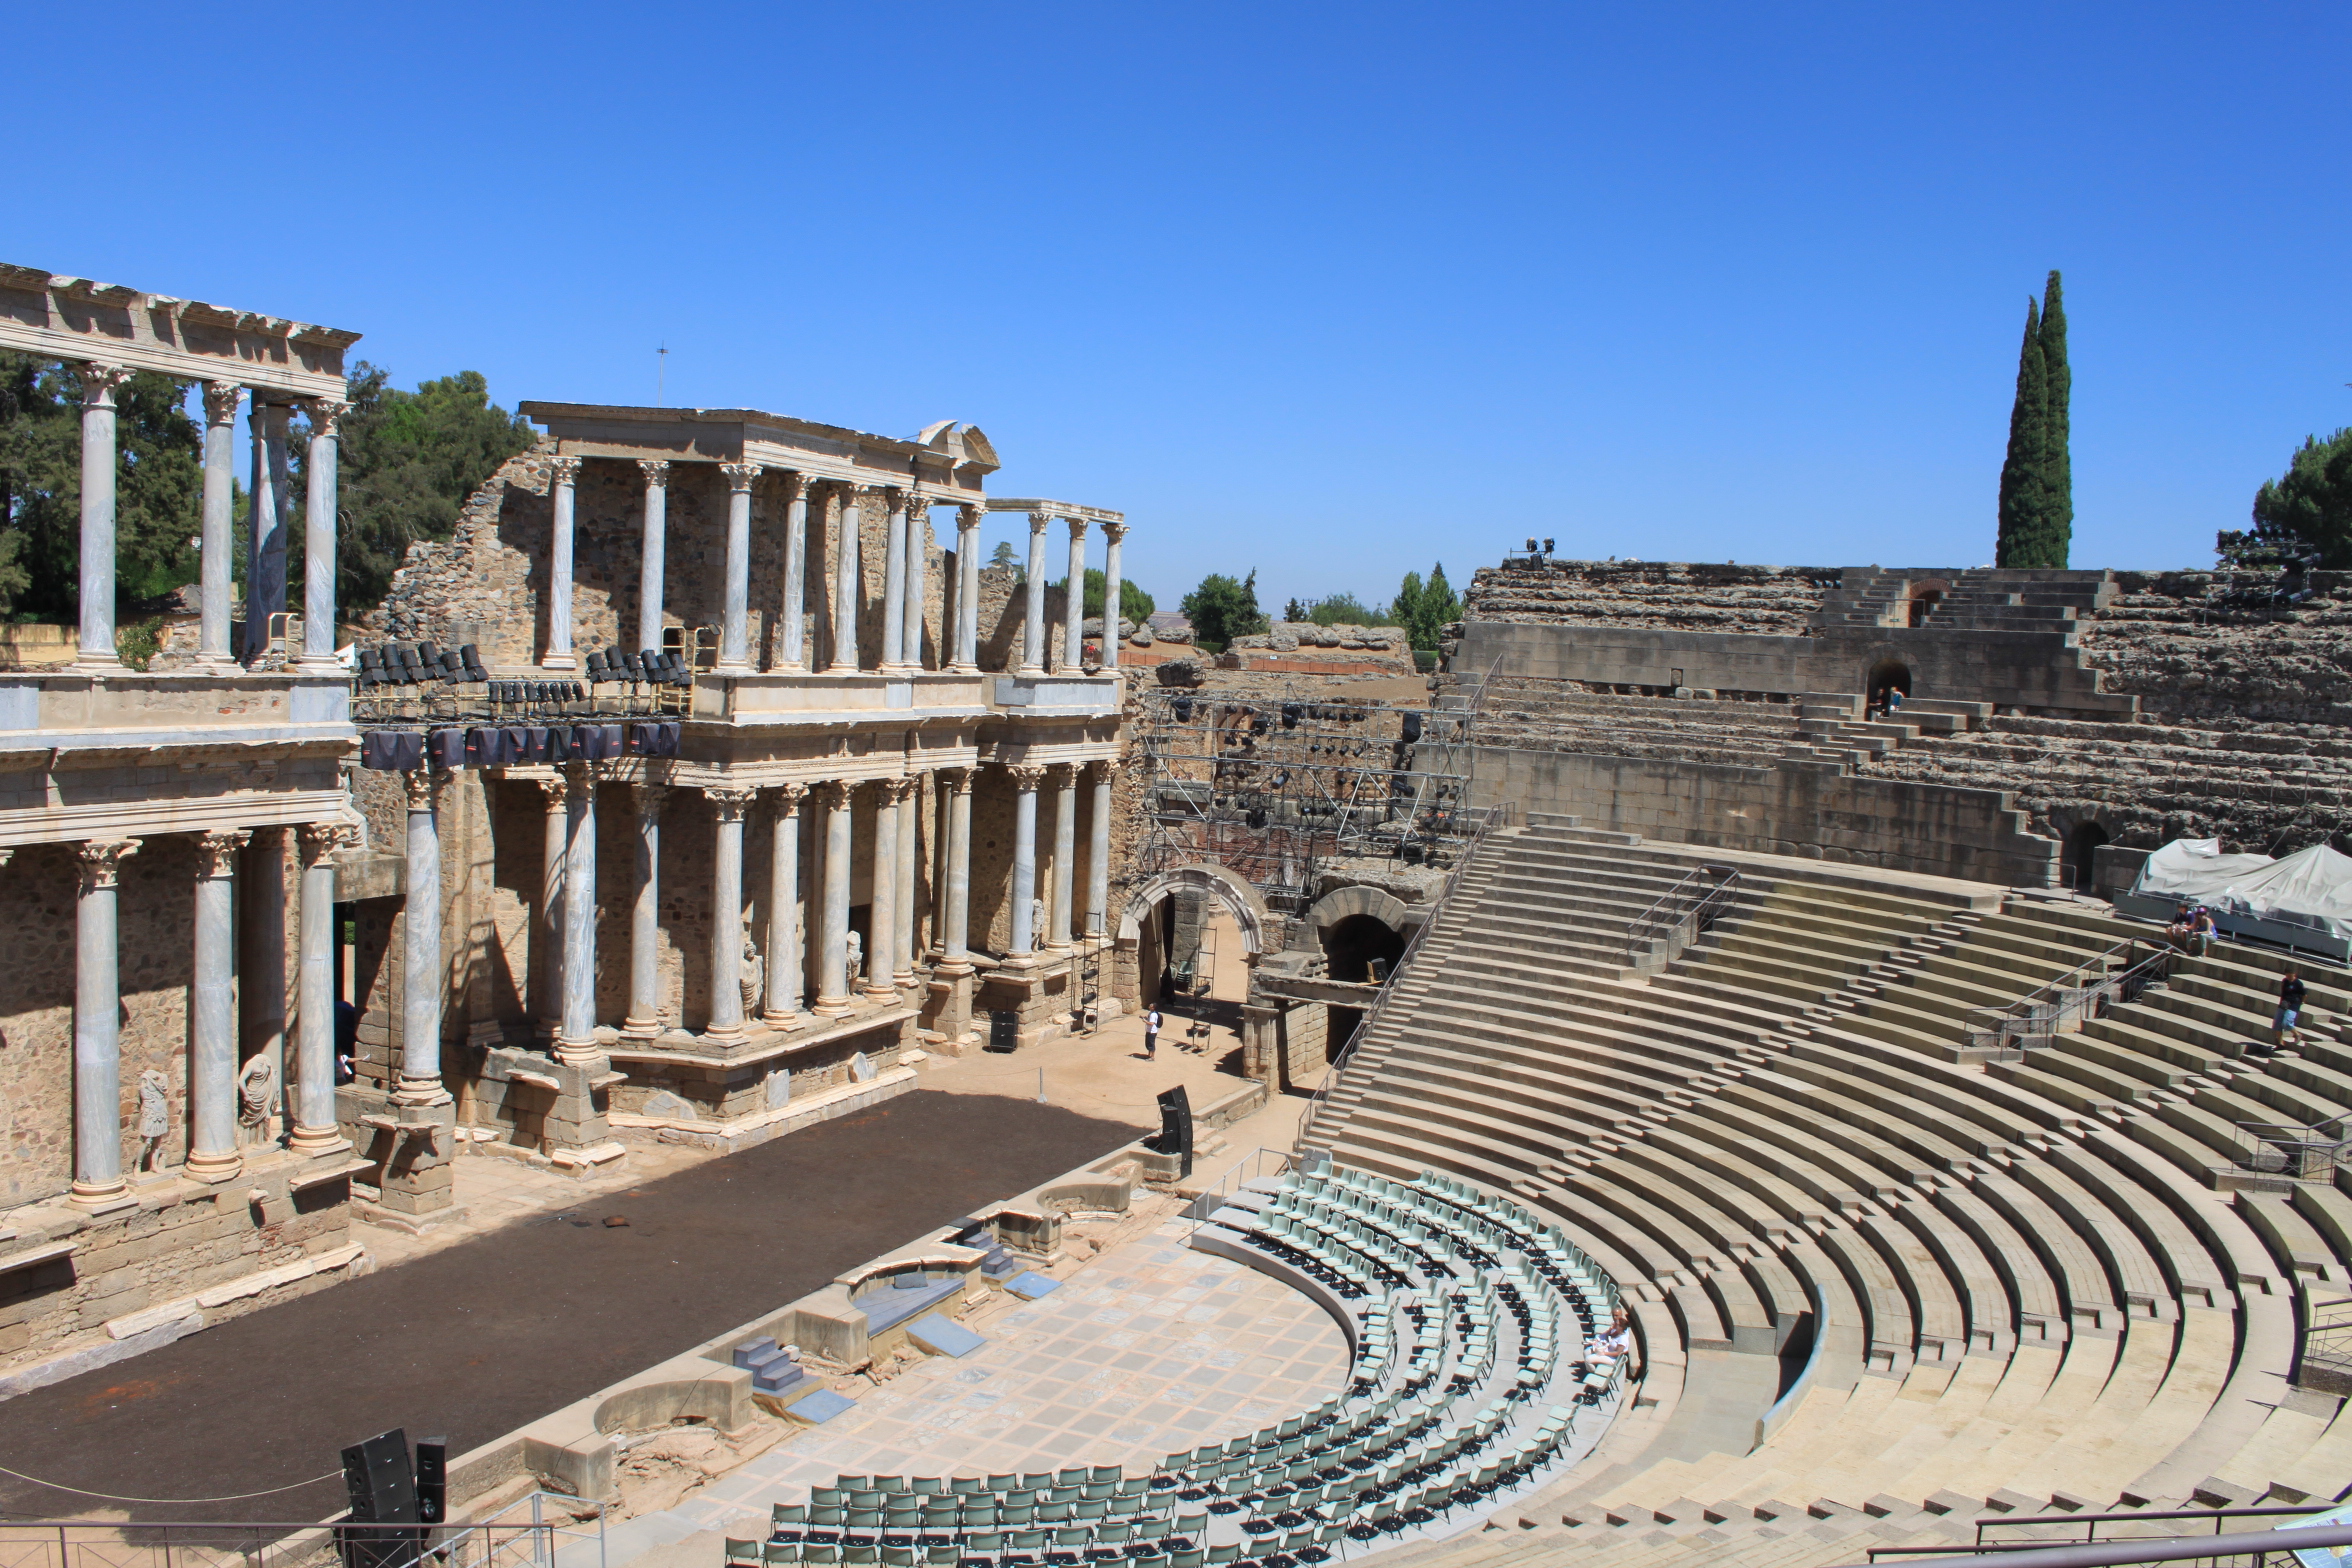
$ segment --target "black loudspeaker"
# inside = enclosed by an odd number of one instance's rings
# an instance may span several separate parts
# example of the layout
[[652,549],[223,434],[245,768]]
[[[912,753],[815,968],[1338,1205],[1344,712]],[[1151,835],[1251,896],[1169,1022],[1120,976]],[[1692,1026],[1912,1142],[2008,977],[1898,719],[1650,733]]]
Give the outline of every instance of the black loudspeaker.
[[415,1449],[415,1493],[418,1522],[428,1526],[442,1524],[446,1517],[447,1444],[445,1438],[419,1439]]
[[1179,1177],[1189,1176],[1193,1169],[1193,1123],[1186,1089],[1180,1085],[1160,1093],[1157,1101],[1162,1117],[1162,1130],[1147,1142],[1156,1153],[1179,1155],[1180,1159]]
[[990,1036],[986,1049],[991,1052],[1010,1053],[1018,1049],[1019,1014],[1012,1011],[991,1011],[990,1016]]
[[413,1559],[418,1516],[414,1474],[404,1430],[395,1428],[341,1451],[352,1524],[341,1531],[346,1568],[386,1568]]

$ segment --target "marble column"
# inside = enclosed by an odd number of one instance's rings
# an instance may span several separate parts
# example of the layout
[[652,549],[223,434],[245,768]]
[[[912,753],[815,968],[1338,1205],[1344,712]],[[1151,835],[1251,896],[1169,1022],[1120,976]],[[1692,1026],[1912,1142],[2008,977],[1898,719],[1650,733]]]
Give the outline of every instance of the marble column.
[[818,998],[811,1010],[818,1017],[838,1017],[852,1012],[847,956],[851,875],[852,786],[842,781],[826,781],[813,787],[824,839],[818,959]]
[[1118,668],[1122,639],[1119,633],[1122,588],[1121,561],[1122,543],[1129,526],[1123,522],[1105,522],[1104,527],[1106,539],[1106,591],[1101,666],[1106,670]]
[[1089,523],[1084,517],[1067,518],[1070,538],[1066,581],[1064,638],[1061,668],[1066,674],[1078,674],[1083,668],[1083,617],[1086,540]]
[[1034,957],[1036,937],[1034,916],[1037,876],[1037,790],[1045,775],[1045,767],[1025,764],[1008,766],[1005,771],[1017,788],[1015,832],[1012,878],[1011,942],[1007,957],[1017,961]]
[[723,1046],[746,1038],[744,999],[740,991],[744,942],[743,907],[743,857],[745,818],[758,792],[749,787],[705,786],[702,792],[712,805],[715,815],[710,971],[711,996],[705,1038]]
[[971,806],[976,770],[967,766],[941,770],[937,777],[952,789],[948,815],[944,921],[940,944],[944,958],[943,968],[955,967],[958,973],[968,970]]
[[233,580],[233,522],[235,419],[245,389],[235,382],[215,381],[205,383],[203,393],[206,414],[200,559],[200,615],[198,664],[218,671],[235,665],[235,656],[230,644]]
[[752,491],[763,465],[744,462],[720,465],[729,486],[729,508],[726,541],[724,591],[720,647],[716,670],[728,673],[750,673],[748,637],[749,579]]
[[979,553],[979,534],[983,507],[967,504],[959,507],[956,608],[953,667],[959,674],[977,674],[978,589],[980,568]]
[[1086,765],[1093,786],[1089,827],[1088,884],[1085,936],[1098,942],[1105,937],[1109,888],[1111,833],[1113,802],[1113,764],[1107,760],[1096,760]]
[[629,1038],[649,1042],[662,1031],[662,991],[660,969],[659,924],[661,819],[670,789],[665,784],[642,781],[634,786],[638,830],[635,854],[636,888],[631,912],[629,1005],[620,1032]]
[[1075,897],[1077,765],[1066,763],[1052,766],[1056,791],[1051,902],[1048,915],[1049,923],[1048,949],[1059,953],[1070,950],[1078,925]]
[[288,412],[282,404],[266,402],[257,393],[249,409],[248,422],[253,444],[248,512],[248,557],[245,656],[248,663],[269,651],[268,617],[285,609],[288,541],[292,500],[286,480],[285,444]]
[[770,792],[774,803],[771,844],[763,1020],[778,1029],[800,1028],[805,957],[800,890],[799,855],[801,828],[800,806],[808,791],[805,785],[794,783],[774,787]]
[[123,666],[115,644],[118,454],[115,391],[131,374],[123,367],[91,363],[75,367],[82,402],[80,467],[79,628],[77,667],[95,670],[120,670]]
[[787,503],[781,639],[779,659],[780,667],[794,671],[812,667],[804,642],[807,601],[806,580],[808,493],[811,478],[804,472],[787,473],[784,480]]
[[71,1201],[85,1208],[114,1207],[127,1193],[122,1156],[123,1112],[120,1081],[118,863],[138,850],[139,839],[86,840],[78,847],[79,869],[74,1036],[75,1169]]
[[578,456],[558,455],[549,460],[552,511],[551,542],[547,587],[548,627],[546,651],[540,662],[542,669],[568,671],[578,668],[578,660],[574,648],[575,509],[577,480],[582,461]]
[[306,455],[304,633],[300,662],[315,670],[342,671],[336,656],[337,460],[337,425],[351,405],[338,399],[312,398],[303,403],[310,425]]
[[595,1038],[597,876],[595,796],[596,783],[589,763],[572,763],[566,791],[567,831],[563,910],[563,1012],[553,1054],[557,1061],[585,1065],[602,1056]]
[[883,597],[883,637],[879,664],[884,670],[898,671],[908,663],[905,647],[905,589],[907,573],[908,519],[905,491],[893,488],[889,493]]
[[920,779],[912,776],[896,782],[902,786],[896,795],[897,836],[894,874],[897,927],[893,934],[891,980],[899,988],[911,987],[916,981],[914,966],[918,915],[916,899]]
[[666,502],[671,464],[665,460],[638,460],[645,479],[642,531],[640,600],[637,629],[638,651],[661,649],[664,625],[666,522]]
[[1019,674],[1037,677],[1045,673],[1045,633],[1044,618],[1046,582],[1046,534],[1051,522],[1049,514],[1031,514],[1022,659]]
[[[336,999],[335,866],[330,856],[338,848],[356,844],[357,832],[348,823],[330,821],[301,824],[298,833],[302,871],[299,893],[297,1039],[293,1078],[293,1127],[288,1138],[291,1150],[317,1155],[348,1147],[339,1130],[335,1102]],[[223,1077],[232,1106],[228,1113],[233,1133],[235,1087],[233,1077]]]
[[235,897],[234,879],[238,856],[251,834],[242,830],[214,830],[197,835],[198,867],[195,891],[190,1073],[191,1139],[184,1174],[205,1183],[229,1180],[243,1168],[237,1145],[237,1060],[234,999]]
[[925,598],[928,557],[927,526],[928,502],[918,497],[909,499],[907,506],[907,563],[905,580],[901,662],[911,670],[924,670],[923,641],[925,626]]
[[844,486],[839,507],[832,609],[833,643],[828,673],[855,673],[858,668],[858,616],[862,594],[859,555],[863,508],[871,491],[865,486]]
[[533,931],[533,1013],[539,1021],[538,1034],[551,1041],[560,1030],[563,1011],[563,893],[568,834],[565,777],[560,772],[549,778],[536,781],[543,793],[542,884]]
[[281,1096],[290,1114],[291,1098],[284,1094],[285,1032],[287,1002],[286,961],[289,950],[287,923],[286,829],[277,825],[254,828],[244,855],[238,884],[237,917],[240,925],[237,999],[240,1062],[260,1055],[280,1070]]
[[442,887],[436,799],[445,778],[421,768],[405,775],[407,812],[403,966],[402,1051],[395,1101],[418,1106],[443,1104],[450,1098],[442,1081],[440,1051],[446,981],[442,931]]
[[899,924],[896,911],[899,808],[906,779],[877,780],[873,790],[874,810],[869,869],[869,927],[866,944],[866,981],[862,994],[870,1001],[896,1001],[893,977],[896,962],[895,949]]

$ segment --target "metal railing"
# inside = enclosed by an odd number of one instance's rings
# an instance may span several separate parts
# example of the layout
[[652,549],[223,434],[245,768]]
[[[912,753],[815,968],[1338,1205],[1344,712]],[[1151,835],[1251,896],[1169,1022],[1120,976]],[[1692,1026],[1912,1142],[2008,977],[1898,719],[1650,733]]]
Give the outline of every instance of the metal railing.
[[2253,1143],[2253,1150],[2241,1158],[2242,1168],[2302,1180],[2330,1180],[2335,1167],[2352,1161],[2352,1115],[2311,1125],[2238,1122],[2237,1129]]
[[2134,939],[2114,946],[2014,1002],[2000,1006],[1971,1009],[1968,1031],[1970,1047],[2003,1051],[2025,1050],[2058,1034],[2078,1031],[2083,1021],[2105,1015],[2111,1009],[2137,1000],[2146,989],[2169,978],[2180,953],[2168,944]]
[[249,1522],[0,1521],[0,1568],[420,1568],[559,1568],[586,1568],[607,1568],[603,1506],[576,1498],[536,1491],[476,1523],[443,1527],[339,1521]]
[[1624,960],[1627,968],[1639,968],[1670,961],[1708,930],[1728,906],[1742,877],[1735,867],[1709,862],[1689,872],[1628,927]]
[[2352,1300],[2341,1299],[2311,1304],[2297,1384],[2325,1392],[2352,1393]]
[[1424,918],[1393,965],[1369,1007],[1365,1009],[1341,1050],[1332,1055],[1330,1065],[1301,1119],[1293,1146],[1302,1149],[1317,1125],[1331,1095],[1354,1060],[1355,1054],[1377,1025],[1398,984],[1438,924],[1451,909],[1461,881],[1491,833],[1508,824],[1512,813],[1508,802],[1483,809],[1480,822],[1467,841]]
[[1232,1196],[1251,1181],[1282,1175],[1291,1169],[1294,1162],[1291,1152],[1261,1146],[1222,1170],[1212,1182],[1198,1189],[1199,1194],[1181,1213],[1195,1231]]
[[[2303,1507],[2044,1516],[2009,1520],[1979,1520],[1977,1553],[1955,1553],[1948,1547],[1883,1547],[1870,1550],[1870,1563],[1901,1562],[1908,1568],[1958,1568],[1962,1564],[2004,1568],[2116,1568],[2133,1564],[2188,1563],[2207,1568],[2290,1568],[2289,1558],[2306,1568],[2334,1568],[2343,1547],[2352,1546],[2352,1525],[2339,1522],[2341,1512]],[[2096,1538],[2100,1525],[2150,1524],[2187,1519],[2212,1520],[2212,1532],[2169,1536]],[[2055,1526],[2083,1531],[2080,1539],[2058,1542],[2046,1539],[2009,1542],[1987,1541],[1987,1529]],[[2226,1531],[2224,1524],[2281,1516],[2300,1517],[2312,1524],[2241,1532]]]

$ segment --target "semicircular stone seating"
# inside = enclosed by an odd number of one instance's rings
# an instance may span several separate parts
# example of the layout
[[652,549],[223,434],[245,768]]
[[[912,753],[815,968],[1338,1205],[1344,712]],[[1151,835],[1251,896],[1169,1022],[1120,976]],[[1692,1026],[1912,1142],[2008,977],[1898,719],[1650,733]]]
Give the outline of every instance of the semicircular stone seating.
[[1516,1203],[1429,1171],[1403,1182],[1318,1159],[1230,1194],[1194,1233],[1193,1246],[1247,1263],[1300,1289],[1333,1313],[1352,1347],[1349,1386],[1314,1408],[1259,1431],[1171,1455],[1148,1475],[1109,1465],[981,1477],[843,1476],[803,1504],[777,1505],[768,1542],[729,1542],[731,1560],[784,1564],[956,1565],[960,1568],[1071,1568],[1086,1563],[1299,1568],[1469,1529],[1491,1509],[1546,1486],[1592,1447],[1616,1411],[1623,1361],[1590,1348],[1621,1302],[1607,1274],[1558,1230]]
[[[2352,975],[2303,963],[2310,1000],[2300,1048],[2265,1051],[2284,954],[2235,944],[2179,959],[2165,982],[2039,1047],[1997,1060],[1971,1031],[1972,1009],[2007,1005],[2152,930],[2087,904],[1977,884],[1642,841],[1541,816],[1489,840],[1306,1135],[1307,1148],[1397,1179],[1429,1169],[1524,1202],[1581,1248],[1623,1289],[1640,1352],[1625,1411],[1567,1475],[1500,1513],[1511,1529],[1407,1549],[1397,1559],[1747,1563],[1860,1561],[1871,1546],[1973,1546],[1980,1515],[2336,1500],[2352,1480],[2352,1414],[2327,1380],[2302,1376],[2310,1311],[2352,1280],[2352,1169],[2317,1180],[2252,1177],[2247,1122],[2313,1124],[2352,1113]],[[1703,861],[1734,862],[1743,873],[1731,911],[1662,971],[1623,967],[1629,917]]]

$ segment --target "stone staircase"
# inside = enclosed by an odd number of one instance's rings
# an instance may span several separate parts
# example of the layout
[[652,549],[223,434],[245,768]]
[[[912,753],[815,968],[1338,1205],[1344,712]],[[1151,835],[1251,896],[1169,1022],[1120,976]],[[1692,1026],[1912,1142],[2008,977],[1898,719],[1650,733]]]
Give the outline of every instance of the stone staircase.
[[2115,597],[2116,585],[2105,572],[2025,571],[1984,568],[1967,570],[1849,568],[1838,587],[1825,598],[1814,624],[1826,631],[1914,625],[1915,591],[1935,595],[1918,606],[1925,618],[1918,623],[1942,630],[2072,632],[2078,620],[2090,617]]
[[1440,1170],[1515,1196],[1559,1221],[1624,1287],[1645,1354],[1636,1396],[1586,1463],[1488,1532],[1408,1554],[1465,1562],[1605,1551],[1613,1562],[1849,1563],[1873,1546],[1969,1544],[1984,1512],[2334,1499],[2352,1478],[2352,1419],[2337,1396],[2297,1386],[2301,1321],[2352,1277],[2352,1183],[2244,1181],[2218,1173],[2250,1148],[2236,1124],[2352,1114],[2352,1044],[2339,1038],[2352,978],[2330,973],[2312,985],[2313,1037],[2299,1053],[2253,1053],[2283,958],[2235,946],[2181,962],[2171,982],[2018,1060],[1989,1060],[1972,1042],[1970,1009],[2008,1004],[2146,929],[2082,904],[2014,899],[1980,885],[1743,855],[1740,902],[1709,934],[1654,973],[1621,962],[1632,891],[1667,882],[1711,855],[1546,818],[1487,842],[1309,1143],[1377,1172]]

